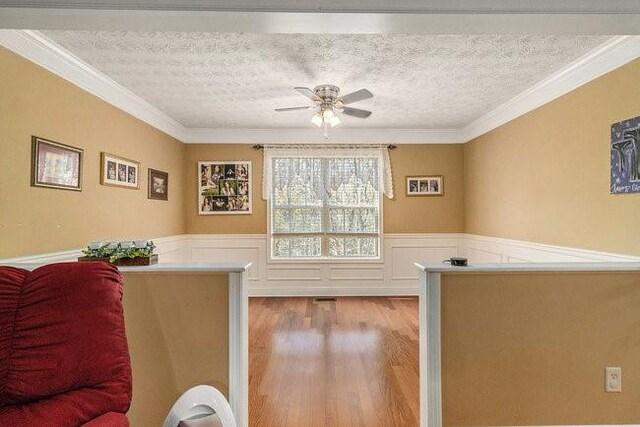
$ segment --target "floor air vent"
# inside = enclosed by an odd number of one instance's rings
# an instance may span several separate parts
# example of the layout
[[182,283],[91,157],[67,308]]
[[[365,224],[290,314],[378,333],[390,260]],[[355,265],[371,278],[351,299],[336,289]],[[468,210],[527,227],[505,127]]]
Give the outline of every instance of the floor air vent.
[[314,302],[336,302],[336,298],[334,297],[316,297],[315,299],[314,297]]

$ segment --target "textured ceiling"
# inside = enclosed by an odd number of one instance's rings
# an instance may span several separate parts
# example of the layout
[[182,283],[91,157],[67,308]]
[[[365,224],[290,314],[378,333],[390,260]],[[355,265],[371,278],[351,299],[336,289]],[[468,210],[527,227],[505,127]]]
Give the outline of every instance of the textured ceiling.
[[45,35],[186,126],[194,128],[277,128],[309,126],[310,111],[275,113],[273,108],[307,105],[308,100],[292,90],[294,86],[313,86],[323,83],[339,85],[343,94],[365,87],[373,93],[375,98],[352,105],[374,111],[370,119],[344,118],[344,127],[415,128],[460,128],[585,54],[609,38],[601,36],[425,35],[373,34],[369,35],[204,33],[45,31]]

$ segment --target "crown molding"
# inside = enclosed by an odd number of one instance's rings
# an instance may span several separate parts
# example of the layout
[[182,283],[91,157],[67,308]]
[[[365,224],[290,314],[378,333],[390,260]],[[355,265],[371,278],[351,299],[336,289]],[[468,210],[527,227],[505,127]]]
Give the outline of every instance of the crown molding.
[[539,82],[510,100],[504,103],[480,117],[461,129],[462,139],[467,142],[539,107],[607,73],[626,64],[640,56],[640,36],[616,36],[567,66]]
[[178,139],[184,128],[181,124],[148,102],[116,82],[101,72],[75,56],[37,31],[23,30],[0,30],[0,45],[10,50],[61,77],[90,93],[158,129]]
[[249,144],[262,143],[280,143],[287,141],[298,143],[388,143],[411,144],[456,144],[463,143],[461,132],[457,129],[405,129],[383,128],[329,128],[329,139],[324,138],[322,129],[311,125],[305,128],[251,129],[227,129],[221,128],[201,129],[186,129],[180,140],[185,143],[245,143]]
[[[87,64],[37,31],[23,30],[0,30],[0,45],[5,47],[150,125],[185,143],[273,143],[287,141],[302,143],[326,142],[321,130],[311,126],[304,128],[258,129],[188,128],[93,67]],[[460,129],[404,129],[382,128],[351,128],[341,127],[330,129],[328,141],[356,143],[449,144],[465,143],[545,104],[635,59],[640,57],[640,36],[616,36],[581,58]]]

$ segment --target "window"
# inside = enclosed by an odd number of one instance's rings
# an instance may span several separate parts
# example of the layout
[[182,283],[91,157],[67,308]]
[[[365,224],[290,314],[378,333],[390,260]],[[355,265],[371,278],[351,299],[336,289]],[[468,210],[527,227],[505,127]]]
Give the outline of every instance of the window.
[[378,258],[380,242],[380,206],[381,198],[379,157],[337,157],[275,157],[271,159],[271,201],[270,205],[272,257],[281,259],[292,258]]

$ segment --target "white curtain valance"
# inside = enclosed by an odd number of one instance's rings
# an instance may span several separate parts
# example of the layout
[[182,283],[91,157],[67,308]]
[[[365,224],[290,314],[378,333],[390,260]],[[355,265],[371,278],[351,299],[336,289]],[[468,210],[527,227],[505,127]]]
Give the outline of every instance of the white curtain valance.
[[264,146],[263,177],[263,199],[267,200],[271,197],[273,189],[273,159],[280,158],[376,158],[381,169],[379,175],[377,184],[378,188],[382,188],[384,195],[389,198],[393,198],[393,181],[391,165],[387,146],[353,145],[299,145],[286,147],[276,146]]

